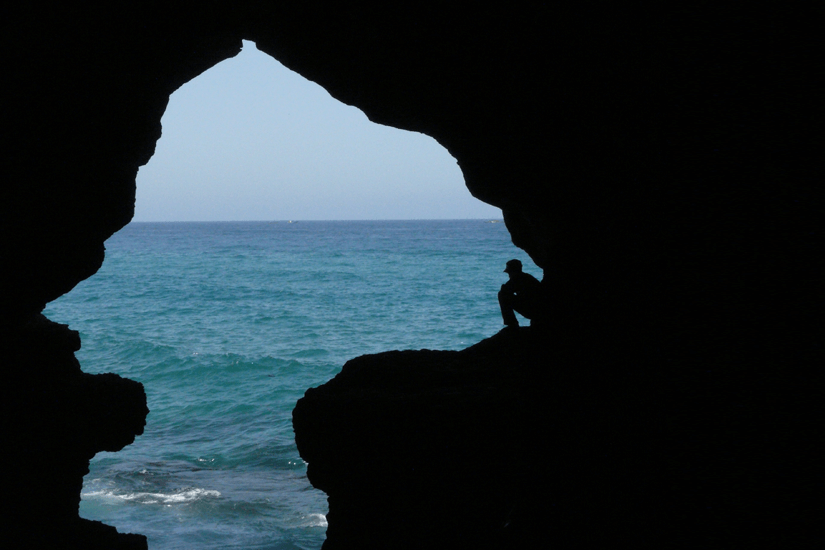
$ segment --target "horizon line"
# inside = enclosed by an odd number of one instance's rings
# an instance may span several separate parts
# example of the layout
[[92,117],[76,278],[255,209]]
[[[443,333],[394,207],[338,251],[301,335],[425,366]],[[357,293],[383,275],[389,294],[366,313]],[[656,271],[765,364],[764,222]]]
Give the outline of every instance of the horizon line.
[[135,223],[286,223],[309,222],[364,222],[387,221],[503,221],[503,218],[497,218],[485,217],[483,218],[404,218],[348,219],[288,219],[266,220],[133,220],[128,223]]

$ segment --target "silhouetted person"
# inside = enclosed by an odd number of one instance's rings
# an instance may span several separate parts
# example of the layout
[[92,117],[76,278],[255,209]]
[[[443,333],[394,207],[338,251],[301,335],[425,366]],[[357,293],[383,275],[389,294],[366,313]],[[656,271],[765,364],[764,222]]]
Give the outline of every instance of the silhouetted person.
[[515,311],[534,322],[536,317],[543,313],[542,308],[544,304],[543,295],[543,287],[537,279],[531,275],[522,271],[522,265],[519,260],[514,259],[507,262],[504,272],[508,273],[510,280],[502,285],[498,297],[504,324],[509,327],[518,327],[519,323],[515,315]]

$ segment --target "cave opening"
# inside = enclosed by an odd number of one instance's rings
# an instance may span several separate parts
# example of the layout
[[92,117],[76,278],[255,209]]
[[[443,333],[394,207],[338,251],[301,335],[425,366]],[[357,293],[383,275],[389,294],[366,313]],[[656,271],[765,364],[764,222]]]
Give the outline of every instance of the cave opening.
[[[357,109],[345,106],[246,42],[243,53],[214,67],[177,91],[171,98],[155,155],[138,177],[135,221],[107,241],[107,259],[98,273],[46,309],[46,316],[80,331],[83,347],[77,356],[85,372],[113,372],[144,383],[150,410],[145,433],[119,453],[99,453],[93,460],[82,491],[81,516],[148,536],[150,548],[189,546],[210,548],[267,544],[319,547],[325,536],[326,495],[310,487],[292,436],[290,412],[305,389],[330,379],[351,357],[393,349],[461,349],[495,333],[502,326],[495,298],[505,261],[515,257],[532,267],[529,257],[512,245],[497,210],[470,197],[454,159],[430,137],[373,124]],[[265,111],[257,102],[267,97],[278,112]],[[361,127],[348,133],[339,128],[356,123]]]

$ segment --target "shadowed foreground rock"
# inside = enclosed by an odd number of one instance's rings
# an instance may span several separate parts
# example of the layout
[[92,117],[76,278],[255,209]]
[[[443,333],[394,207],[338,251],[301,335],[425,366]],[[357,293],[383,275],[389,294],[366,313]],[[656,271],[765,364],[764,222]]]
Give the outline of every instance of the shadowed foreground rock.
[[[612,548],[618,543],[627,548],[749,548],[767,544],[815,548],[820,513],[800,502],[781,501],[794,474],[784,476],[781,468],[765,471],[766,464],[781,464],[782,452],[756,447],[738,431],[756,425],[742,417],[734,429],[720,421],[748,404],[696,402],[690,386],[653,396],[669,385],[661,380],[635,380],[629,372],[605,372],[600,365],[587,364],[588,355],[577,341],[532,328],[508,329],[463,351],[394,351],[354,358],[327,384],[308,390],[292,413],[296,440],[313,485],[329,494],[328,530],[324,550],[409,548],[422,549]],[[759,455],[744,462],[742,446]]]
[[[308,390],[292,413],[297,442],[312,484],[329,495],[328,532],[324,550],[403,548],[416,549],[503,548],[601,548],[618,539],[646,547],[652,542],[687,548],[708,540],[709,532],[692,533],[683,540],[674,540],[675,522],[660,523],[660,506],[651,478],[663,481],[661,472],[636,475],[671,451],[668,439],[654,442],[660,449],[642,465],[631,466],[628,453],[638,457],[639,441],[633,441],[633,407],[611,393],[611,379],[571,358],[576,348],[532,327],[505,330],[463,351],[396,351],[360,357],[347,363],[340,374],[322,386]],[[677,513],[702,521],[703,512],[686,502],[676,506]],[[682,492],[669,485],[668,513],[674,512],[673,492]],[[618,434],[627,439],[617,446]]]
[[524,472],[521,431],[529,417],[529,405],[521,399],[520,382],[529,364],[519,364],[515,341],[528,341],[528,337],[515,331],[461,352],[447,351],[396,351],[361,357],[348,362],[339,375],[321,387],[308,390],[293,412],[296,440],[302,457],[308,462],[308,475],[313,485],[330,495],[326,549],[351,548],[500,548],[509,538],[516,509],[519,480]]
[[147,548],[144,535],[119,534],[114,527],[77,517],[82,483],[92,457],[100,451],[116,452],[132,442],[143,431],[148,410],[142,384],[113,374],[92,375],[82,372],[74,354],[81,346],[78,333],[38,315],[18,329],[4,331],[0,347],[5,353],[7,369],[0,390],[0,416],[3,420],[3,453],[7,471],[15,472],[3,484],[4,500],[15,507],[16,522],[3,524],[0,543],[5,548],[58,548],[138,550]]

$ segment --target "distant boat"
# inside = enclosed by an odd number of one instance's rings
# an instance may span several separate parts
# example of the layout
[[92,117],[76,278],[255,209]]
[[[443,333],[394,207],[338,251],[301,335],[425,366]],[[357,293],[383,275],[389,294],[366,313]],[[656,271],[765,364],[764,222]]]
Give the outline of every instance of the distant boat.
[[500,220],[490,220],[486,223],[499,223],[502,221]]

